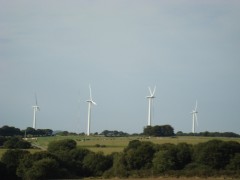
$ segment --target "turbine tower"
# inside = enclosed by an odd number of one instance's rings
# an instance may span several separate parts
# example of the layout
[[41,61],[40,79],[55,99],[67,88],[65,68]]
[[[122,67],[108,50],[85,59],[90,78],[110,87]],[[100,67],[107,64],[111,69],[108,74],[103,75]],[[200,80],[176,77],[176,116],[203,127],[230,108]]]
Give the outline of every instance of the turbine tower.
[[36,103],[33,107],[32,105],[33,109],[33,128],[36,129],[36,112],[41,110],[40,109],[40,108],[37,103],[37,96],[35,93],[35,99]]
[[87,132],[87,136],[91,135],[90,134],[90,128],[91,114],[91,106],[93,105],[97,105],[92,99],[91,87],[89,84],[90,98],[90,99],[86,101],[88,104],[88,117]]
[[198,123],[197,119],[197,115],[198,111],[197,110],[197,100],[196,102],[195,108],[196,109],[192,110],[191,115],[192,113],[192,133],[195,133],[195,122],[197,124]]
[[150,95],[146,97],[148,100],[148,126],[151,126],[152,114],[152,112],[151,107],[153,103],[153,99],[155,98],[154,93],[155,95],[156,85],[153,90],[153,92],[149,86],[149,89]]

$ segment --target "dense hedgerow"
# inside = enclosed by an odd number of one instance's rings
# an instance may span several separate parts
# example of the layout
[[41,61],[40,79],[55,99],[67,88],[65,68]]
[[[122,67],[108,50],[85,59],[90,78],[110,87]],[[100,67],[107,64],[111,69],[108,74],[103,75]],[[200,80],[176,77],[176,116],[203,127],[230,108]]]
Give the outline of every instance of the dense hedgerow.
[[55,141],[50,143],[47,151],[38,152],[33,154],[23,150],[8,150],[2,157],[0,164],[0,169],[3,179],[15,178],[24,179],[51,179],[93,177],[102,177],[106,178],[113,177],[139,177],[162,176],[184,176],[188,177],[197,176],[201,177],[220,176],[227,176],[235,178],[240,178],[240,144],[233,141],[229,141],[213,140],[195,145],[180,143],[176,145],[172,144],[164,144],[160,145],[149,142],[136,140],[130,141],[128,146],[122,152],[109,155],[105,155],[100,152],[96,153],[86,149],[77,147],[75,141],[70,139]]

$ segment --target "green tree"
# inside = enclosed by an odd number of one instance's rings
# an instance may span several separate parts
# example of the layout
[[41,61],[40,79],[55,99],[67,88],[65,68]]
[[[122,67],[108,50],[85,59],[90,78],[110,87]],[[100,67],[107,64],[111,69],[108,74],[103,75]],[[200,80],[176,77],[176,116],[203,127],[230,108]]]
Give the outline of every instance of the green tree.
[[219,140],[213,140],[203,143],[201,143],[195,146],[194,154],[194,158],[197,163],[209,166],[214,169],[224,169],[227,164],[229,164],[230,159],[236,154],[234,153],[240,153],[240,144],[232,141],[226,142]]
[[184,168],[187,164],[191,163],[192,159],[193,150],[192,149],[192,145],[190,145],[186,143],[180,143],[176,145],[176,150],[177,148],[176,152],[177,164],[177,169],[179,170]]
[[134,140],[130,141],[128,145],[124,150],[124,152],[128,151],[130,149],[137,149],[140,145],[141,147],[141,142],[138,140]]
[[20,129],[14,127],[4,126],[1,128],[0,129],[0,136],[12,136],[23,135],[21,131],[20,130]]
[[88,155],[90,152],[90,150],[82,148],[75,148],[77,149],[72,149],[69,153],[72,158],[73,159],[77,161],[83,161],[83,160],[87,154]]
[[76,148],[76,141],[75,141],[71,139],[63,139],[65,140],[54,141],[50,142],[48,146],[48,151],[54,153],[56,153],[58,151],[69,151],[75,148]]
[[[17,170],[17,175],[22,178],[25,179],[31,179],[29,174],[27,173],[31,172],[32,174],[31,168],[32,170],[34,166],[40,166],[35,164],[35,163],[40,161],[44,159],[51,159],[57,162],[58,165],[62,163],[61,162],[58,158],[58,157],[53,154],[46,151],[40,151],[42,152],[37,152],[33,154],[30,154],[30,153],[25,156],[20,161]],[[65,172],[67,171],[63,169],[65,168],[61,166],[61,167],[58,168],[62,171],[59,172]],[[31,177],[33,176],[31,173]],[[67,176],[62,176],[65,177]]]
[[48,158],[44,158],[42,159],[37,161],[33,163],[32,167],[25,172],[26,176],[25,174],[24,179],[29,180],[47,179],[52,179],[63,178],[65,173],[60,167],[59,163],[54,159]]
[[21,159],[23,159],[27,154],[28,156],[29,152],[24,150],[7,150],[3,155],[1,159],[1,160],[6,166],[7,170],[7,174],[14,178],[15,176],[16,178],[16,170],[19,164]]
[[65,163],[68,164],[68,169],[70,169],[72,173],[76,174],[78,176],[83,176],[87,175],[83,165],[83,161],[86,156],[90,153],[91,153],[88,149],[78,148],[74,148],[76,149],[72,149],[69,153],[68,152],[70,159],[71,160]]
[[124,155],[124,153],[114,153],[112,154],[113,160],[113,164],[111,169],[105,173],[105,176],[110,177],[112,176],[115,177],[125,178],[129,176],[129,171],[127,169],[125,160]]
[[153,143],[149,142],[142,142],[135,140],[136,141],[131,141],[128,146],[124,151],[124,155],[126,166],[129,170],[148,169],[151,167],[152,163],[152,159],[155,152],[155,147]]
[[11,137],[9,138],[5,141],[3,145],[5,148],[12,149],[29,149],[31,147],[31,143],[23,140],[21,138],[17,137]]
[[4,142],[7,141],[7,138],[2,136],[0,136],[0,146],[3,146]]
[[156,137],[162,136],[164,137],[169,136],[173,136],[174,134],[174,130],[172,126],[168,125],[158,126],[159,125],[155,126],[148,126],[144,128],[143,134],[149,136],[158,136]]
[[227,169],[234,170],[238,170],[239,172],[240,168],[240,153],[236,153],[234,157],[229,161],[231,162],[227,165]]
[[0,171],[1,179],[5,180],[6,178],[6,180],[11,178],[9,177],[8,177],[7,173],[7,169],[5,164],[4,163],[0,161]]
[[92,153],[88,153],[85,157],[83,161],[83,165],[86,170],[87,170],[88,174],[88,175],[97,176],[101,176],[104,172],[105,171],[109,169],[112,165],[112,160],[111,156],[104,156],[102,152],[93,153],[92,151]]
[[156,173],[162,173],[166,171],[173,170],[180,170],[184,168],[187,165],[192,162],[192,146],[185,143],[181,143],[177,145],[169,144],[167,144],[159,145],[158,148],[159,151],[155,153],[153,160],[153,168]]
[[170,148],[165,150],[161,150],[156,153],[155,154],[153,160],[153,170],[157,173],[162,173],[166,171],[172,170],[176,170],[177,168],[177,150],[175,146],[173,146]]

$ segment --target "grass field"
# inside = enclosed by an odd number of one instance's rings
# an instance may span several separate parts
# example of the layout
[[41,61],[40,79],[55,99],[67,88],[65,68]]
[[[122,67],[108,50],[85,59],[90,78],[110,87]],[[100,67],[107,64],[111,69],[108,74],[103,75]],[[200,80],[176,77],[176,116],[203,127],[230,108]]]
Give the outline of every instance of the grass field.
[[49,142],[68,138],[68,139],[72,139],[76,140],[77,144],[77,146],[86,148],[91,150],[95,152],[101,151],[105,154],[109,154],[113,152],[120,152],[128,145],[129,141],[134,140],[146,141],[150,141],[156,144],[172,143],[173,144],[183,143],[183,142],[191,144],[196,144],[214,139],[217,139],[225,141],[236,141],[240,143],[240,138],[227,138],[199,137],[189,136],[173,137],[175,138],[169,137],[163,137],[165,138],[155,137],[148,138],[144,137],[109,137],[89,136],[90,137],[84,136],[55,136],[51,137],[42,137],[38,138],[36,144],[46,149],[49,143]]
[[[225,141],[236,141],[240,143],[240,138],[225,138],[205,137],[187,136],[173,137],[175,138],[169,137],[162,138],[160,137],[153,137],[149,138],[143,137],[113,137],[87,136],[54,136],[50,137],[39,137],[37,140],[32,142],[38,146],[42,147],[42,149],[47,149],[48,144],[52,141],[55,141],[65,139],[72,139],[76,140],[77,144],[77,146],[89,149],[90,150],[96,152],[102,151],[105,154],[110,154],[113,152],[121,152],[128,145],[129,141],[134,140],[146,141],[150,141],[157,144],[171,143],[174,144],[182,143],[183,142],[191,144],[196,144],[214,139],[217,139]],[[7,149],[0,149],[0,157],[1,159],[2,155],[6,150]],[[30,152],[35,153],[33,152],[40,151],[39,149],[38,149],[31,149]]]

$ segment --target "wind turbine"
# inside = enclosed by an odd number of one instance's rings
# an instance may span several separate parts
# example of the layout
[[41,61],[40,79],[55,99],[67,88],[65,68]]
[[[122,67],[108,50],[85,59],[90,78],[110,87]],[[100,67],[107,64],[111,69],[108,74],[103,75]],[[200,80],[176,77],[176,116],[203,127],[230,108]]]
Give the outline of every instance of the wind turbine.
[[41,110],[40,109],[40,108],[37,103],[37,96],[35,93],[35,99],[36,103],[33,107],[32,105],[33,109],[33,128],[36,129],[36,112]]
[[192,115],[192,133],[195,133],[195,121],[196,123],[197,124],[198,124],[197,117],[197,112],[198,114],[197,107],[197,100],[196,102],[194,111],[193,109],[191,113]]
[[153,103],[153,99],[156,97],[154,96],[156,89],[156,85],[153,90],[153,92],[149,86],[149,89],[150,95],[146,97],[148,100],[148,126],[151,126],[152,114],[151,107]]
[[91,106],[93,105],[97,105],[92,99],[91,87],[89,84],[90,98],[90,99],[85,102],[88,102],[88,121],[87,132],[87,136],[91,135],[90,134],[90,127],[91,113]]

